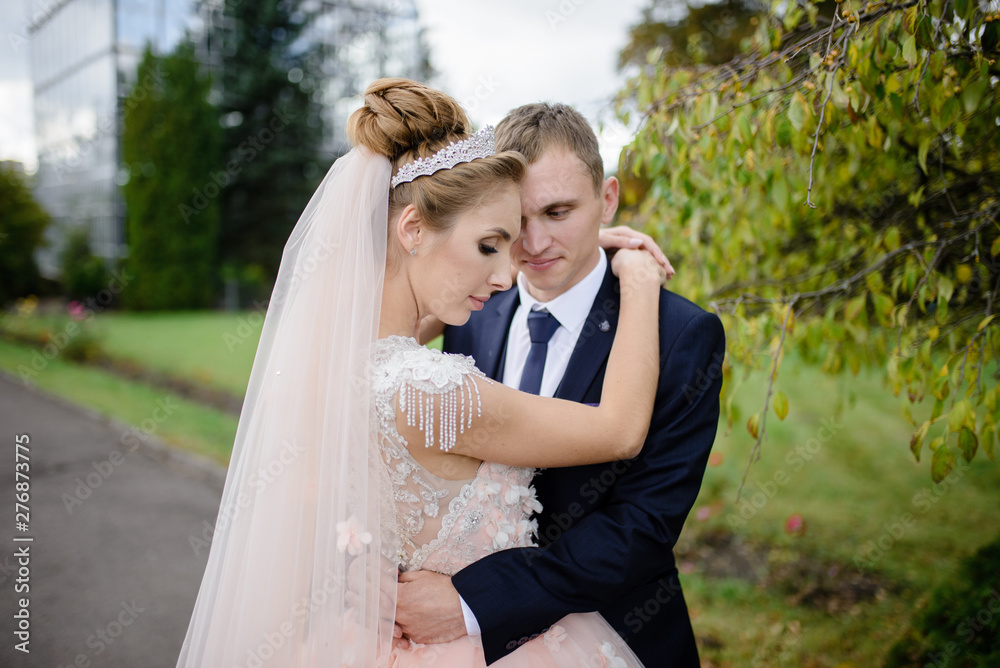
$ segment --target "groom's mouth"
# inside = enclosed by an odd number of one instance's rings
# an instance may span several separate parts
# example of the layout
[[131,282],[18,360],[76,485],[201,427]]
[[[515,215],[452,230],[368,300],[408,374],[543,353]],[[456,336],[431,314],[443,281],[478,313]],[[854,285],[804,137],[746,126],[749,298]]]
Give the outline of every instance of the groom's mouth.
[[524,264],[528,268],[534,271],[544,271],[552,267],[559,259],[558,257],[554,258],[530,259],[524,260]]

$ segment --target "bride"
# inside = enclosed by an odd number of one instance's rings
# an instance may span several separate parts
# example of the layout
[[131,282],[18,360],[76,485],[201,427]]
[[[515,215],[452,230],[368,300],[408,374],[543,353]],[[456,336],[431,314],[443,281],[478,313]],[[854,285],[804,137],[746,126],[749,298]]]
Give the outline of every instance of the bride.
[[[594,407],[519,392],[485,378],[468,358],[426,349],[415,340],[422,319],[432,315],[447,324],[460,325],[494,293],[511,287],[509,250],[520,230],[519,186],[526,164],[517,152],[495,153],[491,127],[471,135],[465,113],[451,97],[410,80],[382,79],[367,88],[364,106],[349,119],[348,136],[355,148],[334,164],[307,206],[286,245],[247,390],[206,571],[177,666],[207,667],[486,666],[478,637],[465,637],[447,644],[392,647],[397,571],[424,568],[450,574],[496,550],[532,544],[537,503],[530,485],[533,467],[567,466],[635,457],[643,444],[650,417],[658,369],[657,312],[662,269],[646,251],[620,249],[611,261],[623,289],[620,323],[605,378],[602,405]],[[529,666],[639,666],[637,658],[597,612],[569,616],[494,665]]]

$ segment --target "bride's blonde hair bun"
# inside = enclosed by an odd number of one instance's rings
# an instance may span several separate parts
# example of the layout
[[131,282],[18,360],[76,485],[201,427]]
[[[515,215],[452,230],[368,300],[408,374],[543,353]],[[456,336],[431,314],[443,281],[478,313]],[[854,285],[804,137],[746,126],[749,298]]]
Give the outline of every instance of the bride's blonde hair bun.
[[[387,157],[392,163],[394,176],[401,165],[429,156],[452,143],[468,138],[472,134],[467,114],[453,97],[418,82],[401,78],[384,78],[372,82],[365,91],[364,105],[353,113],[347,123],[347,138],[356,146],[362,146]],[[400,184],[390,190],[389,219],[394,220],[406,205],[413,204],[433,228],[443,230],[449,228],[458,214],[486,202],[512,185],[519,185],[526,171],[526,163],[521,153],[506,151],[417,178],[411,182]]]
[[445,146],[456,138],[462,139],[468,134],[469,121],[463,109],[454,99],[444,93],[417,82],[401,78],[384,78],[371,83],[365,92],[363,107],[354,112],[348,121],[347,137],[354,144],[366,147],[395,161],[408,152],[422,153],[421,148],[429,149],[432,154],[438,145]]

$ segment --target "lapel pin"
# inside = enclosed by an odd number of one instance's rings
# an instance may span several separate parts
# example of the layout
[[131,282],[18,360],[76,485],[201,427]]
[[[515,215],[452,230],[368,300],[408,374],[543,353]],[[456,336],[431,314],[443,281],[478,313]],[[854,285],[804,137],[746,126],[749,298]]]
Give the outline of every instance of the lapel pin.
[[610,329],[610,325],[608,321],[604,319],[599,325],[599,329],[603,332],[608,332]]

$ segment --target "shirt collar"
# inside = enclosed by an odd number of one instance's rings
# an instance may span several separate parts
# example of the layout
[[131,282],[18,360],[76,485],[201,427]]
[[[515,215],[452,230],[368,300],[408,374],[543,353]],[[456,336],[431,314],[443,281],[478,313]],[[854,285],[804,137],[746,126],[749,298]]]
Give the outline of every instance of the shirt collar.
[[578,283],[562,294],[548,302],[541,302],[533,297],[528,291],[526,281],[523,274],[518,275],[518,289],[521,304],[532,310],[546,309],[558,320],[561,326],[571,331],[579,330],[590,312],[604,279],[607,267],[607,257],[603,248],[599,248],[599,260],[596,266]]

